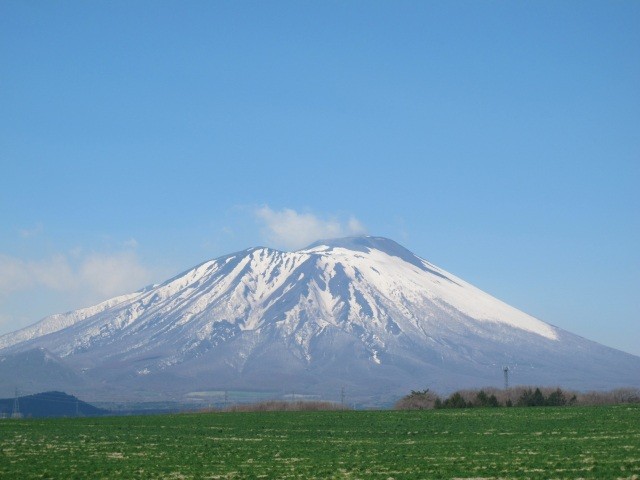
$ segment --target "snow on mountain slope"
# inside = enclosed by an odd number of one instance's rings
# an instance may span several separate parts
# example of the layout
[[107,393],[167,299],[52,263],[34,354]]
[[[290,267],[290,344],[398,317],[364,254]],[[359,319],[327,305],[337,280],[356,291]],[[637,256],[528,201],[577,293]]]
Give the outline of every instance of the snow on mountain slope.
[[[41,347],[107,383],[145,380],[147,389],[166,389],[190,377],[187,388],[204,387],[215,380],[216,386],[244,388],[257,385],[270,389],[284,380],[300,384],[300,389],[317,390],[339,381],[351,383],[365,394],[374,390],[369,383],[378,381],[377,389],[405,390],[415,378],[427,379],[446,388],[493,376],[498,366],[505,362],[531,365],[537,378],[562,380],[559,369],[551,376],[552,362],[563,362],[567,379],[585,365],[584,355],[594,351],[600,366],[627,360],[617,358],[613,351],[565,332],[517,310],[417,256],[391,240],[378,237],[355,237],[318,242],[297,252],[283,252],[267,248],[253,248],[211,260],[158,285],[104,302],[94,307],[47,318],[31,327],[0,337],[0,354],[11,354]],[[572,368],[571,354],[583,364]],[[623,377],[635,381],[636,375],[623,373]]]
[[162,284],[144,291],[118,297],[95,306],[64,314],[48,317],[35,325],[0,338],[0,348],[53,333],[82,322],[71,341],[57,342],[56,353],[65,356],[124,331],[129,335],[149,328],[154,342],[178,329],[189,332],[188,341],[197,343],[212,336],[218,323],[225,322],[242,330],[254,330],[273,322],[291,331],[296,329],[302,311],[310,321],[321,326],[327,324],[336,326],[351,322],[363,326],[384,324],[395,317],[410,329],[417,329],[432,316],[432,305],[462,313],[479,321],[499,322],[552,339],[558,338],[552,327],[504,303],[406,251],[398,255],[400,246],[388,240],[365,237],[367,245],[358,244],[357,237],[351,248],[341,246],[348,240],[320,242],[307,249],[289,253],[263,248],[256,248],[205,263]]
[[414,256],[418,262],[409,262],[405,259],[376,249],[354,255],[352,250],[318,245],[311,250],[322,257],[322,262],[335,272],[338,265],[347,265],[346,273],[349,278],[359,284],[361,288],[368,284],[389,301],[395,303],[406,301],[409,304],[419,303],[423,297],[444,304],[480,321],[500,322],[553,339],[557,339],[557,335],[551,326],[524,313],[500,301],[462,280]]
[[12,333],[6,334],[0,337],[0,349],[34,338],[40,337],[63,329],[95,315],[133,298],[141,294],[137,291],[136,293],[121,295],[105,301],[93,306],[61,314],[56,314],[46,317],[37,323]]

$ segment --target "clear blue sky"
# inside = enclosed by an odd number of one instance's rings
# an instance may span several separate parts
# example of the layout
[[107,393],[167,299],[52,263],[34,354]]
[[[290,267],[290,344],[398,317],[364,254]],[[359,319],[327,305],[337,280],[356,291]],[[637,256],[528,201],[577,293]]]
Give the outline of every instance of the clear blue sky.
[[393,238],[419,255],[538,318],[607,345],[640,355],[640,1],[459,2],[401,1],[306,2],[2,1],[0,8],[0,333],[20,328],[48,314],[73,309],[165,279],[204,260],[255,245],[294,249],[313,237],[365,232]]

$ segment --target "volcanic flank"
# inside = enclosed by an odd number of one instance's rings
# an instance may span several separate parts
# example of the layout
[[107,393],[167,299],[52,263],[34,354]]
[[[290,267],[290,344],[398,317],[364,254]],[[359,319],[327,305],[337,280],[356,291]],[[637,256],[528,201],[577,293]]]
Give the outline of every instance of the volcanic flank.
[[[555,385],[576,389],[599,389],[640,385],[640,358],[592,342],[531,317],[420,258],[390,239],[364,236],[316,242],[303,250],[288,252],[259,247],[210,260],[163,283],[77,311],[47,317],[32,326],[0,337],[0,379],[7,390],[24,383],[31,391],[39,388],[81,392],[85,398],[179,399],[193,391],[238,390],[306,394],[335,399],[344,387],[352,399],[372,403],[389,402],[412,389],[429,388],[442,392],[464,387],[502,384],[502,366],[509,366],[513,383]],[[37,359],[17,370],[9,367],[24,355]],[[51,375],[41,374],[45,365],[56,372],[57,385],[51,385]]]

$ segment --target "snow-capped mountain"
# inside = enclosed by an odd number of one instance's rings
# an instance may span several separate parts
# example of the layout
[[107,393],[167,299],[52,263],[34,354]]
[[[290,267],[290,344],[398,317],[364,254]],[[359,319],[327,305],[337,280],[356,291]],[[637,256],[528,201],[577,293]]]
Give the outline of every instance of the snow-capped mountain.
[[[392,240],[378,237],[355,237],[318,242],[294,253],[264,248],[253,248],[211,260],[158,285],[78,311],[50,316],[31,327],[0,337],[0,377],[5,378],[1,365],[11,358],[35,349],[72,371],[77,392],[77,374],[85,379],[86,388],[103,395],[127,395],[133,398],[177,398],[192,391],[247,390],[321,395],[331,399],[344,387],[353,398],[384,401],[417,388],[430,388],[443,392],[467,386],[502,385],[502,366],[508,364],[514,384],[549,384],[582,389],[640,386],[640,358],[593,343],[529,316],[418,257]],[[26,381],[35,376],[19,372]]]

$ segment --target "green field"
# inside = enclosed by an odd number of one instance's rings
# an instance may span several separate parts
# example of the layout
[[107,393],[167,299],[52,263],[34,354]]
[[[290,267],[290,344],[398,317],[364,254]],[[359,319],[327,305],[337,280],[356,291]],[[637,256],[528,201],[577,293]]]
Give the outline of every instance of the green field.
[[302,478],[403,478],[588,478],[593,479],[640,478],[640,405],[631,406],[479,409],[424,411],[374,411],[227,413],[33,420],[0,420],[0,479],[53,478],[62,479],[85,478]]

